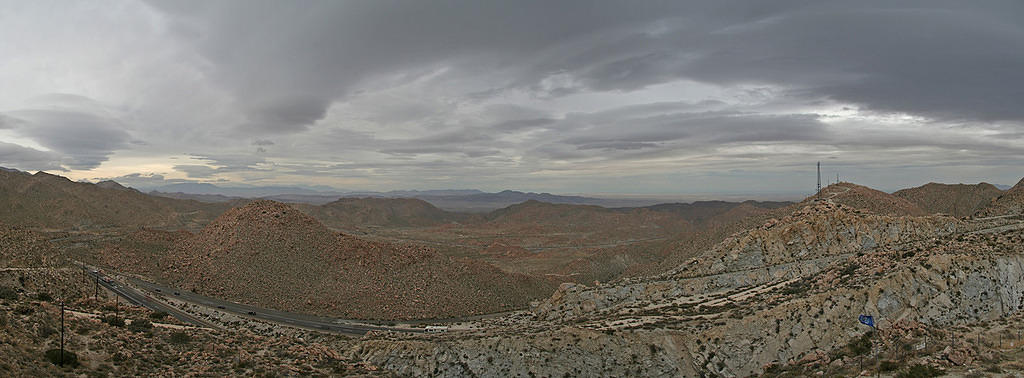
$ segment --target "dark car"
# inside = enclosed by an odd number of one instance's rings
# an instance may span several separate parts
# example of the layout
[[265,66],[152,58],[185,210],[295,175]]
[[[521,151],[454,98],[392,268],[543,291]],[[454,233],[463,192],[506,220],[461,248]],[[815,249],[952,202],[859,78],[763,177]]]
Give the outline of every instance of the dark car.
[[248,311],[247,314],[252,315],[256,315],[256,312],[254,311]]
[[216,307],[219,309],[224,309],[226,308],[222,305],[217,305]]
[[172,293],[175,295],[180,295],[180,293],[176,291]]
[[162,292],[162,290],[160,289],[155,289],[156,292]]

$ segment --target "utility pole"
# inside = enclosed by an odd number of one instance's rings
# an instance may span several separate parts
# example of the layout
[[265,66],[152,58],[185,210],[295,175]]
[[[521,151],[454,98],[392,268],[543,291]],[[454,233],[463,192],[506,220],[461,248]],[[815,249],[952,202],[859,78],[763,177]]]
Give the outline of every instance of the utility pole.
[[64,300],[62,297],[61,302],[61,319],[60,342],[60,360],[59,365],[63,368],[64,354],[64,331],[65,329]]

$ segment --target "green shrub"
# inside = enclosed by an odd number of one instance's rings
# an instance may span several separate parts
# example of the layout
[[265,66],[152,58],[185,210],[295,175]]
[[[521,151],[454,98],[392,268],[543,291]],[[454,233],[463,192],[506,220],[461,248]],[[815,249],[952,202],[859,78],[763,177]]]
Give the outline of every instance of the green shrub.
[[149,330],[153,328],[152,324],[149,320],[145,319],[133,319],[129,325],[128,324],[128,329],[134,331],[141,332]]
[[858,356],[866,354],[870,352],[872,348],[872,344],[871,339],[873,335],[873,331],[869,331],[860,337],[850,341],[847,346],[853,356]]
[[45,324],[41,324],[38,329],[38,333],[39,337],[43,338],[47,338],[54,334],[58,332],[56,329],[50,326]]
[[51,295],[49,293],[45,292],[40,292],[36,294],[36,299],[40,301],[51,302],[53,299]]
[[149,316],[151,319],[158,320],[166,318],[169,314],[163,311],[155,311],[157,312],[152,312]]
[[11,287],[7,286],[0,286],[0,299],[9,300],[18,300],[18,294],[17,290]]
[[802,294],[806,292],[811,289],[810,283],[805,280],[799,280],[794,282],[793,282],[782,289],[782,294],[787,295],[797,295]]
[[114,315],[110,315],[102,319],[103,322],[108,324],[112,326],[120,327],[124,327],[125,326],[125,322],[123,318],[118,317]]
[[185,344],[191,342],[192,338],[188,333],[179,331],[180,332],[174,332],[170,334],[168,341],[174,344]]
[[[63,365],[66,367],[74,367],[78,366],[78,360],[76,354],[68,350],[64,350],[63,355]],[[45,357],[47,360],[55,365],[61,365],[61,353],[60,349],[51,349],[45,352]]]
[[915,364],[906,370],[897,374],[895,378],[928,378],[941,376],[945,374],[944,370],[932,366],[920,364]]
[[879,370],[882,372],[889,372],[894,371],[898,369],[902,366],[902,362],[891,360],[882,360],[879,365]]

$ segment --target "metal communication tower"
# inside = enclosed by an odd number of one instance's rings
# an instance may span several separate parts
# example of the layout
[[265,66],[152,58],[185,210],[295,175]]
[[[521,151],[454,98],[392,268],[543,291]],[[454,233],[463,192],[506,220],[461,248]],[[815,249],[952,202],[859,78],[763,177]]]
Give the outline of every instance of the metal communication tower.
[[817,187],[816,194],[820,196],[821,188],[821,179],[820,166],[820,162],[821,161],[817,162]]

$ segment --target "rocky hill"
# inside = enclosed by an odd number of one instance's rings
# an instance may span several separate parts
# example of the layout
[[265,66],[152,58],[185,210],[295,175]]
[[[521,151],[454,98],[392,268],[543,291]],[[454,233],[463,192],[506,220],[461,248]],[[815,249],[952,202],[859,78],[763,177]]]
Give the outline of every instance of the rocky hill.
[[944,217],[895,217],[870,214],[830,201],[817,201],[779,220],[771,220],[756,228],[733,235],[712,248],[668,272],[651,279],[644,278],[633,284],[613,283],[605,293],[601,288],[588,289],[588,294],[578,298],[556,293],[557,300],[543,303],[537,310],[546,318],[563,318],[625,303],[650,300],[649,293],[674,297],[708,291],[728,290],[739,286],[754,285],[816,273],[825,266],[858,253],[871,251],[882,246],[888,246],[952,234],[957,231],[959,224],[955,219]]
[[792,205],[792,202],[778,201],[749,201],[739,202],[717,201],[698,201],[691,203],[669,203],[643,207],[651,210],[676,214],[689,222],[700,225],[708,223],[720,223],[738,219],[765,210],[782,208]]
[[320,206],[296,204],[295,207],[332,228],[352,230],[369,226],[404,227],[418,227],[433,226],[470,219],[472,216],[440,210],[429,203],[422,200],[409,198],[344,198]]
[[817,196],[809,197],[800,203],[797,208],[805,206],[811,202],[820,199],[828,199],[835,203],[881,215],[905,216],[909,215],[914,216],[926,215],[930,213],[911,201],[880,191],[863,186],[845,182],[826,186]]
[[1011,215],[1024,214],[1024,178],[1014,186],[1006,191],[978,212],[977,215],[982,217],[989,216]]
[[990,203],[996,198],[1003,194],[1003,191],[988,183],[981,183],[972,185],[964,184],[949,184],[929,183],[923,186],[895,191],[893,196],[907,200],[929,213],[934,214],[945,214],[958,217],[970,216]]
[[[553,286],[546,282],[519,275],[507,274],[485,263],[446,257],[426,248],[368,241],[332,232],[316,220],[287,205],[271,201],[259,200],[226,212],[196,235],[177,242],[160,260],[161,278],[177,286],[209,295],[276,309],[341,317],[381,319],[437,318],[497,312],[524,307],[529,301],[549,294]],[[118,269],[137,271],[133,249],[108,249],[107,254],[121,254],[120,263],[107,259]]]
[[[994,320],[1016,318],[1024,305],[1024,234],[1019,228],[997,232],[950,217],[881,215],[825,199],[811,200],[790,215],[737,234],[669,273],[593,286],[563,284],[551,298],[536,304],[534,313],[487,323],[486,330],[449,336],[411,336],[373,335],[366,338],[352,352],[400,374],[499,375],[527,372],[537,375],[698,376],[801,375],[847,376],[860,374],[858,366],[872,360],[868,352],[874,350],[893,360],[890,371],[908,372],[912,363],[954,370],[966,364],[991,364],[997,369],[1012,369],[1013,358],[999,357],[988,344],[973,346],[964,341],[964,333],[973,332],[970,337],[995,337]],[[873,315],[880,327],[875,338],[857,321],[860,314]],[[949,329],[961,334],[949,340]],[[899,353],[916,348],[917,354]]]
[[65,229],[72,228],[86,229],[108,227],[136,227],[143,224],[152,227],[197,228],[213,219],[229,206],[221,204],[212,204],[150,196],[109,181],[98,184],[73,182],[63,177],[41,172],[33,174],[0,170],[0,208],[4,209],[0,214],[0,220],[24,227]]
[[532,200],[490,212],[486,216],[485,227],[513,228],[515,233],[542,232],[546,230],[555,230],[566,233],[585,234],[600,233],[603,238],[650,238],[676,234],[690,227],[690,223],[678,216],[669,212],[659,212],[644,208],[622,209],[610,209],[593,205],[554,204]]

